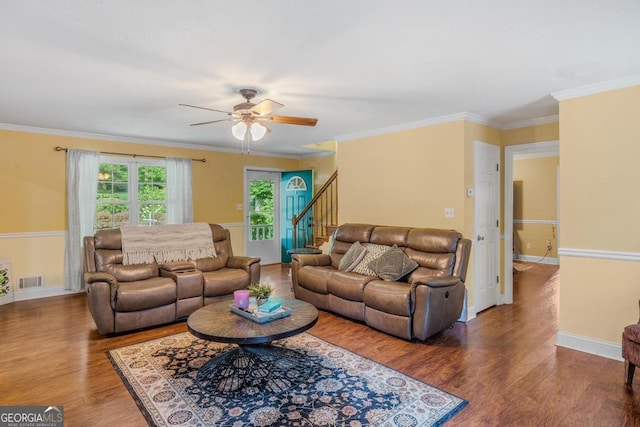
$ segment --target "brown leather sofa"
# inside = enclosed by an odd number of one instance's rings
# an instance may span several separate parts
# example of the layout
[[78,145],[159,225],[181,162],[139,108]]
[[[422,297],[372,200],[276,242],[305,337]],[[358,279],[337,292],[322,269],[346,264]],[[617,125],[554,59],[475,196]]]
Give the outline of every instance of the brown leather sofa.
[[98,330],[103,335],[123,332],[173,322],[178,319],[186,317],[198,308],[230,295],[236,290],[245,288],[250,284],[258,282],[260,278],[260,259],[255,257],[233,256],[229,230],[215,224],[210,224],[216,257],[174,262],[161,265],[155,264],[145,264],[123,265],[121,234],[119,229],[98,230],[94,236],[84,237],[85,269],[84,278],[89,308]]
[[[461,316],[465,295],[465,280],[472,242],[456,231],[437,229],[379,226],[364,224],[343,224],[336,230],[330,253],[317,255],[293,254],[291,267],[293,288],[296,298],[312,303],[318,308],[336,313],[355,320],[364,322],[371,327],[408,340],[424,340],[450,326]],[[339,269],[343,257],[355,242],[359,242],[362,246],[375,245],[397,246],[411,259],[417,262],[415,269],[397,281],[383,280],[376,276],[356,273]]]

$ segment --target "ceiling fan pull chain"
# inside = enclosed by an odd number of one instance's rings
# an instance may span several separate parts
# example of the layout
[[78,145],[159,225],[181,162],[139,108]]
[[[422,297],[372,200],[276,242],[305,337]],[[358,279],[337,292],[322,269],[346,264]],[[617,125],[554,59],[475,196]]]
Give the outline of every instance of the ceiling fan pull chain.
[[246,141],[247,150],[246,153],[248,156],[250,153],[250,148],[251,138],[250,127],[247,127],[242,144],[243,146],[243,153],[244,151],[244,145]]

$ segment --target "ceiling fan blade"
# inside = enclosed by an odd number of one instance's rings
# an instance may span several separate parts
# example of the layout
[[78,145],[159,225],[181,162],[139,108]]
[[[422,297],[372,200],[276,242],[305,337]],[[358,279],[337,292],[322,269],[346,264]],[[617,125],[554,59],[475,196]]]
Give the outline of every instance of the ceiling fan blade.
[[315,126],[318,120],[319,119],[313,118],[296,117],[286,116],[270,116],[270,120],[275,123],[290,124],[308,126]]
[[221,120],[216,120],[204,122],[198,123],[190,124],[190,126],[196,126],[209,124],[221,122],[228,121],[232,121],[235,119],[219,119]]
[[259,116],[263,116],[272,112],[280,108],[284,107],[284,105],[270,99],[265,99],[260,102],[252,107],[251,111],[259,115]]
[[228,115],[232,115],[233,113],[226,111],[214,109],[203,107],[196,106],[187,104],[178,104],[179,106],[183,106],[200,109],[217,112],[224,113]]

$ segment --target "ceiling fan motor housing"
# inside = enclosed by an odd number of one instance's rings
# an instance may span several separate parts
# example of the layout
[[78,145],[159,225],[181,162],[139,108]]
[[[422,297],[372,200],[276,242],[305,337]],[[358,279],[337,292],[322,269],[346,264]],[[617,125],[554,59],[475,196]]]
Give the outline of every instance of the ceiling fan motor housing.
[[251,108],[256,105],[249,101],[257,95],[257,91],[253,89],[240,89],[241,95],[245,98],[246,102],[238,104],[233,107],[235,113],[243,116],[248,115],[252,116]]

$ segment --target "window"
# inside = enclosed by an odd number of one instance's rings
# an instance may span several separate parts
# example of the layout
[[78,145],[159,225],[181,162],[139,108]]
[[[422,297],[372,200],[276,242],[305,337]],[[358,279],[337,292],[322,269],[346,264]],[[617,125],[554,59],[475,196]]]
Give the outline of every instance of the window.
[[95,229],[116,228],[125,225],[166,225],[166,169],[164,161],[132,159],[124,159],[101,156],[98,177],[97,205]]

